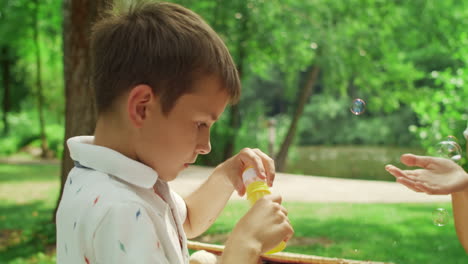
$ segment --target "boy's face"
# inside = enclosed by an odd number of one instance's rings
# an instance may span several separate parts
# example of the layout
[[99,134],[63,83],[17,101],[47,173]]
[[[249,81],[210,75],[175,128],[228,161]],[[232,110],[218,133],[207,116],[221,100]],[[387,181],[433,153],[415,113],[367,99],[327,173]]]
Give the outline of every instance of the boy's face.
[[153,168],[158,174],[160,179],[168,181],[175,179],[179,172],[188,167],[188,165],[194,163],[199,154],[207,154],[211,151],[210,136],[210,128],[223,112],[229,100],[228,93],[221,88],[221,83],[219,79],[214,77],[206,77],[200,79],[194,83],[194,88],[193,92],[182,95],[176,102],[174,106],[167,116],[163,114],[160,102],[157,96],[154,97],[154,104],[149,104],[148,115],[140,131],[140,136],[137,140],[137,155],[139,160],[145,164]]

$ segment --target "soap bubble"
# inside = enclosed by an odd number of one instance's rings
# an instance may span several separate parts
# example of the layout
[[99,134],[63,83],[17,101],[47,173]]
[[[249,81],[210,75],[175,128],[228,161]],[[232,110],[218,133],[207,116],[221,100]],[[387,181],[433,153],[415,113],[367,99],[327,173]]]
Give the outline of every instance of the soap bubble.
[[440,157],[450,159],[456,162],[460,161],[462,156],[462,150],[460,146],[454,141],[448,140],[447,140],[439,142],[436,147],[437,151],[437,155]]
[[456,143],[459,144],[459,143],[458,139],[454,136],[452,135],[450,135],[446,137],[446,141],[451,141]]
[[442,208],[436,208],[432,213],[432,218],[434,225],[439,226],[443,226],[446,224],[447,224],[449,216],[446,210]]
[[364,100],[357,98],[358,99],[354,99],[351,105],[350,110],[354,115],[360,115],[364,113],[365,112],[365,108],[366,104]]

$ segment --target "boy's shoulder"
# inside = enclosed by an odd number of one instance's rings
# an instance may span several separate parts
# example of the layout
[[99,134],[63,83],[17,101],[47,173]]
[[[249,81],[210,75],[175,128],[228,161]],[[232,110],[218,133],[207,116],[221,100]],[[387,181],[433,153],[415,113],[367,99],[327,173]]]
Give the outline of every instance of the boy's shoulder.
[[68,186],[64,191],[70,196],[76,196],[71,199],[79,203],[87,203],[91,198],[92,202],[92,206],[96,206],[100,202],[107,205],[111,204],[126,203],[132,202],[137,203],[144,203],[145,201],[142,196],[147,190],[125,182],[114,176],[98,171],[81,168],[74,168],[70,173],[67,180]]
[[153,206],[149,203],[148,199],[150,190],[145,190],[141,188],[122,181],[117,178],[102,172],[75,167],[69,174],[57,214],[57,223],[68,223],[67,226],[77,226],[76,228],[87,230],[95,230],[106,216],[110,214],[113,215],[117,214],[122,215],[127,213],[136,214],[145,212],[150,215],[156,213]]

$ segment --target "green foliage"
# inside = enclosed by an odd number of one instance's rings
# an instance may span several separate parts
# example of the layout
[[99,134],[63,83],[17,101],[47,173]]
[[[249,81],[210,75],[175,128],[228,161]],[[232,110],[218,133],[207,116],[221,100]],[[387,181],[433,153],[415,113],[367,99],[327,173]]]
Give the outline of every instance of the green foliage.
[[[0,45],[8,46],[17,60],[15,67],[16,75],[21,81],[19,88],[23,85],[28,87],[28,95],[36,94],[34,85],[35,77],[35,56],[32,39],[33,23],[32,19],[34,10],[33,2],[25,0],[9,1],[4,0],[0,2],[0,10],[2,10],[0,18],[0,35],[5,36],[0,40]],[[43,60],[43,80],[45,91],[46,104],[54,111],[63,111],[63,85],[62,46],[61,34],[62,20],[61,9],[62,1],[58,0],[47,0],[40,1],[39,16],[40,50]],[[25,97],[21,98],[14,98],[21,102],[28,98]],[[20,75],[29,76],[29,78],[20,77]],[[35,105],[29,105],[30,108]]]
[[[0,49],[7,51],[0,54],[0,61],[6,61],[10,69],[9,77],[4,76],[3,71],[0,71],[0,98],[2,103],[6,102],[10,105],[7,118],[11,126],[17,127],[13,131],[16,135],[10,134],[3,138],[0,144],[5,147],[0,154],[10,154],[37,138],[39,122],[38,116],[33,119],[28,118],[24,124],[18,125],[17,120],[18,112],[28,112],[27,116],[32,117],[37,110],[36,63],[36,51],[33,40],[33,31],[34,27],[33,18],[35,16],[36,8],[33,2],[24,0],[11,1],[1,0],[0,5],[0,35],[3,36],[0,41]],[[61,30],[62,26],[62,17],[61,12],[62,0],[39,1],[38,11],[39,49],[42,60],[42,65],[41,77],[43,86],[44,111],[49,113],[47,120],[53,120],[52,125],[59,123],[63,120],[64,104],[62,42]],[[55,134],[48,143],[54,146],[54,151],[60,151],[60,147],[56,146],[58,138],[56,128],[50,132]],[[4,80],[9,80],[10,94],[8,98],[4,98]],[[6,64],[1,64],[1,69]]]
[[[369,110],[358,116],[353,115],[349,110],[353,100],[353,98],[342,97],[341,99],[326,95],[318,95],[311,98],[310,102],[306,107],[300,125],[300,139],[299,144],[304,145],[381,145],[418,146],[418,141],[416,137],[409,132],[409,127],[417,122],[417,118],[410,108],[405,106],[391,113],[386,114],[382,112],[372,112]],[[373,101],[367,101],[367,107],[372,108]]]
[[[463,131],[468,128],[468,109],[467,105],[468,99],[468,89],[465,83],[468,83],[468,79],[464,73],[468,71],[468,68],[455,70],[449,69],[441,73],[434,71],[432,75],[441,88],[435,91],[428,89],[423,90],[422,94],[427,100],[416,101],[412,103],[413,108],[420,118],[421,125],[413,130],[421,139],[425,147],[431,154],[435,154],[437,150],[436,147],[437,143],[445,139],[447,136],[452,135],[456,137],[463,150],[468,143],[463,136]],[[467,170],[468,166],[466,155],[461,162]]]
[[[265,110],[266,108],[261,101],[255,101],[253,106],[246,107],[242,107],[245,104],[241,104],[241,106],[242,124],[238,131],[236,141],[236,151],[246,147],[263,149],[266,153],[268,149],[270,132],[268,128],[268,124],[269,120],[266,116]],[[272,119],[277,123],[282,124],[274,128],[275,137],[273,143],[274,146],[279,146],[287,131],[287,127],[290,122],[290,118],[286,115],[279,115]]]
[[[228,110],[212,131],[213,154],[200,160],[212,165],[221,162],[226,142],[234,138],[236,151],[244,147],[256,147],[268,151],[268,132],[263,123],[270,118],[282,118],[277,124],[276,149],[280,146],[292,116],[299,88],[304,85],[305,73],[313,64],[321,68],[318,83],[300,122],[301,132],[297,144],[358,144],[416,146],[421,145],[431,153],[436,142],[448,135],[455,135],[465,145],[461,134],[468,120],[467,100],[468,44],[466,29],[468,25],[468,9],[463,1],[417,0],[413,1],[359,0],[340,1],[264,0],[173,0],[200,14],[224,39],[241,71],[243,85],[240,128],[230,128]],[[6,47],[12,64],[11,96],[12,126],[18,126],[14,112],[33,112],[36,107],[35,90],[35,55],[32,40],[33,4],[26,0],[0,0],[0,47]],[[43,78],[47,112],[51,114],[46,122],[49,145],[60,154],[64,106],[62,51],[62,17],[60,0],[40,1],[39,15],[40,49],[43,60]],[[1,152],[5,154],[14,152],[37,137],[37,120],[30,119],[1,141]],[[357,118],[348,113],[349,99],[361,97],[368,103],[368,113]]]
[[[30,110],[32,111],[25,111],[18,113],[12,113],[9,119],[11,132],[0,139],[0,156],[3,156],[13,154],[28,146],[39,148],[40,140],[39,142],[40,135],[37,120],[38,116],[36,111]],[[46,118],[46,132],[47,130],[49,148],[53,153],[55,157],[60,157],[63,151],[64,124],[62,120],[56,120],[55,115],[47,111]],[[2,129],[3,124],[0,124],[0,132]]]
[[[301,123],[304,133],[298,142],[306,144],[351,144],[420,145],[419,138],[409,133],[408,127],[420,126],[421,112],[413,108],[420,101],[427,101],[425,97],[414,97],[416,93],[424,92],[425,86],[430,93],[441,87],[427,80],[427,76],[432,70],[466,63],[453,55],[463,44],[458,41],[461,37],[467,17],[462,4],[456,1],[415,1],[407,2],[359,0],[347,1],[232,1],[228,3],[217,1],[179,1],[201,14],[223,36],[242,72],[244,86],[242,98],[244,112],[252,112],[260,104],[267,108],[263,111],[268,117],[279,113],[291,115],[299,87],[303,86],[305,69],[317,64],[321,71],[319,83]],[[349,98],[362,97],[368,102],[368,112],[370,116],[354,118],[347,113]],[[320,99],[328,98],[327,102],[338,101],[329,105]],[[256,104],[260,97],[263,103]],[[327,117],[328,113],[337,116]]]
[[[463,150],[468,143],[463,136],[463,131],[468,128],[468,75],[468,36],[464,31],[461,35],[461,41],[462,45],[459,51],[452,55],[453,59],[458,59],[463,63],[460,67],[452,66],[447,68],[442,71],[433,71],[427,74],[427,79],[434,83],[430,86],[422,87],[420,95],[425,100],[417,100],[410,102],[420,121],[420,125],[414,128],[413,132],[419,136],[424,146],[430,153],[434,154],[437,150],[435,147],[437,143],[443,140],[450,135],[455,136]],[[461,164],[468,170],[468,160],[464,154]]]

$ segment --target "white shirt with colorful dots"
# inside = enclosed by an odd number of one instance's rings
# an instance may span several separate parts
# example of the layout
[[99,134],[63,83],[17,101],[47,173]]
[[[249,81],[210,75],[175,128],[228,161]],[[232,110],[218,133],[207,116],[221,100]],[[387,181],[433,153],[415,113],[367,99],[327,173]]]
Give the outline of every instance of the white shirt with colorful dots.
[[75,162],[75,166],[69,173],[64,189],[57,214],[57,263],[62,264],[117,264],[122,263],[157,264],[170,264],[189,263],[189,256],[187,246],[187,241],[183,226],[187,213],[185,202],[180,196],[171,190],[166,182],[159,180],[156,172],[148,166],[131,159],[109,148],[93,145],[94,137],[90,136],[71,137],[67,142],[71,157]]

